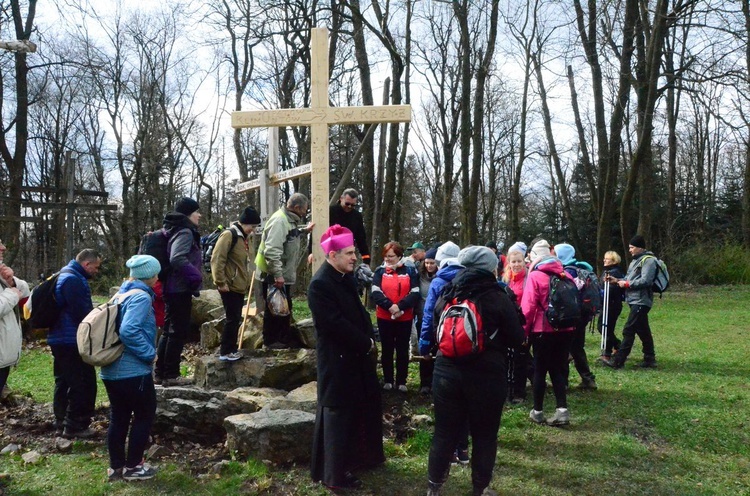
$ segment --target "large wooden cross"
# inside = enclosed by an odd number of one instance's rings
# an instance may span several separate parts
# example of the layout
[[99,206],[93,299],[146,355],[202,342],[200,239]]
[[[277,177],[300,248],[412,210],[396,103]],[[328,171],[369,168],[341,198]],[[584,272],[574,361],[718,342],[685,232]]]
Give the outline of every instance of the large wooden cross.
[[325,259],[319,244],[322,235],[329,225],[329,125],[409,122],[411,118],[411,105],[344,107],[329,107],[329,92],[328,32],[327,28],[313,28],[311,35],[311,106],[307,108],[249,111],[236,111],[232,113],[232,128],[306,126],[311,127],[311,203],[312,221],[315,222],[311,242],[313,246],[313,272],[317,271]]

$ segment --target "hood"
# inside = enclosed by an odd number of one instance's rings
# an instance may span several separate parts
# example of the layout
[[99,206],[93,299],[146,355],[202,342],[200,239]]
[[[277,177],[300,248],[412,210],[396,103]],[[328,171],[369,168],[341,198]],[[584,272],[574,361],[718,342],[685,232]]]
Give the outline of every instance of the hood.
[[435,277],[439,278],[447,282],[451,282],[455,278],[456,274],[464,268],[456,262],[455,264],[450,264],[439,269]]
[[549,275],[559,275],[564,272],[563,266],[559,259],[555,257],[546,257],[541,260],[534,266],[534,270],[538,270],[545,273]]
[[456,274],[452,282],[456,292],[456,296],[466,297],[479,292],[483,292],[494,287],[498,287],[498,283],[493,273],[480,268],[468,267]]
[[177,212],[172,212],[165,215],[163,226],[165,230],[171,233],[177,229],[188,228],[197,231],[197,226],[190,221],[187,216],[181,213]]

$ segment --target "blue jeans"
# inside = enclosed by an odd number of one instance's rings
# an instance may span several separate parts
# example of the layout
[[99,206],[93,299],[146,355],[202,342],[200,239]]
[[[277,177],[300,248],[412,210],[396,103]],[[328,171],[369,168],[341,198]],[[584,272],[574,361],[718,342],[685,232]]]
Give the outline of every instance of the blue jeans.
[[[107,436],[107,443],[110,459],[110,468],[117,469],[124,467],[133,468],[141,463],[155,417],[156,405],[156,397],[152,374],[147,375],[119,380],[103,380],[111,404],[110,413],[110,423]],[[125,443],[129,433],[128,447],[126,456]]]
[[[454,451],[464,436],[467,422],[472,439],[471,469],[473,487],[478,490],[488,487],[491,480],[497,451],[497,438],[506,392],[506,370],[495,363],[487,363],[483,357],[477,362],[458,365],[441,356],[435,362],[432,391],[434,404],[435,425],[428,463],[428,475],[431,482],[442,483],[446,480]],[[484,353],[501,353],[497,351],[487,351]]]

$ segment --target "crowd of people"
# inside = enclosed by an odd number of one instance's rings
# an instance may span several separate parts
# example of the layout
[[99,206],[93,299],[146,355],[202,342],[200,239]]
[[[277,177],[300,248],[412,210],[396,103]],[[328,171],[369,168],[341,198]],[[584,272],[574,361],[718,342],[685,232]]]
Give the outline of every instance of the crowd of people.
[[[428,465],[428,494],[439,494],[453,464],[471,464],[474,494],[488,494],[497,450],[497,438],[504,404],[523,404],[530,381],[533,403],[528,416],[536,424],[564,426],[571,422],[567,399],[571,361],[581,378],[580,389],[598,389],[584,348],[586,328],[597,315],[585,315],[572,326],[554,326],[547,315],[553,279],[579,280],[579,273],[593,273],[593,266],[576,258],[576,248],[564,242],[553,246],[545,239],[513,243],[504,254],[502,244],[460,247],[451,240],[428,248],[418,241],[408,247],[391,240],[380,251],[383,263],[374,270],[369,296],[375,307],[376,329],[361,298],[354,268],[371,263],[356,190],[347,189],[330,211],[331,225],[319,241],[326,260],[306,290],[317,336],[318,405],[312,454],[312,477],[333,490],[362,486],[353,472],[383,463],[381,392],[400,395],[409,391],[408,376],[410,361],[419,362],[419,394],[432,396],[435,424]],[[120,289],[122,355],[99,372],[111,403],[107,442],[110,459],[108,479],[142,480],[153,477],[156,471],[142,460],[156,412],[155,385],[174,386],[192,382],[180,374],[182,352],[190,325],[190,308],[203,283],[198,202],[183,197],[164,218],[167,266],[151,253],[140,253],[126,261],[129,276]],[[306,219],[310,200],[297,192],[265,222],[256,253],[251,237],[262,220],[250,206],[218,238],[210,260],[211,276],[223,302],[227,320],[220,340],[219,359],[230,363],[242,359],[238,338],[245,298],[257,282],[254,295],[264,313],[263,347],[274,350],[297,346],[291,333],[292,287],[313,226]],[[56,433],[67,438],[90,438],[96,391],[95,368],[81,360],[76,344],[77,325],[93,309],[89,280],[97,274],[103,258],[96,250],[84,249],[60,271],[53,290],[61,312],[47,335],[53,357],[54,391],[53,408]],[[632,261],[626,273],[616,251],[605,252],[600,282],[608,298],[597,326],[602,335],[601,364],[622,369],[638,335],[643,345],[643,367],[657,367],[648,314],[653,302],[652,284],[658,268],[642,236],[635,235],[628,246]],[[0,392],[22,351],[19,306],[29,295],[29,286],[1,261],[6,248],[0,240]],[[459,359],[445,354],[437,337],[449,301],[473,301],[484,340],[480,353]],[[548,418],[543,411],[548,376],[554,393],[555,410]],[[631,310],[619,340],[614,332],[625,300]],[[281,312],[266,298],[275,288],[286,301],[286,312]],[[382,382],[376,371],[380,363]]]

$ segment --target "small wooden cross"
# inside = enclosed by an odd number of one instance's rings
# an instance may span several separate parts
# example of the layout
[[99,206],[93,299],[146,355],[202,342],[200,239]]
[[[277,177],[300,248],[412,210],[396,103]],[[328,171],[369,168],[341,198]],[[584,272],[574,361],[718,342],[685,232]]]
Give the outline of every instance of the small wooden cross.
[[313,274],[324,261],[324,255],[319,244],[322,235],[329,225],[329,135],[328,126],[345,124],[390,123],[411,122],[411,105],[345,107],[329,107],[329,97],[328,28],[313,28],[311,35],[311,107],[305,108],[251,111],[236,111],[232,113],[232,128],[307,126],[311,127],[311,204],[312,220],[315,224],[311,241],[313,248]]

